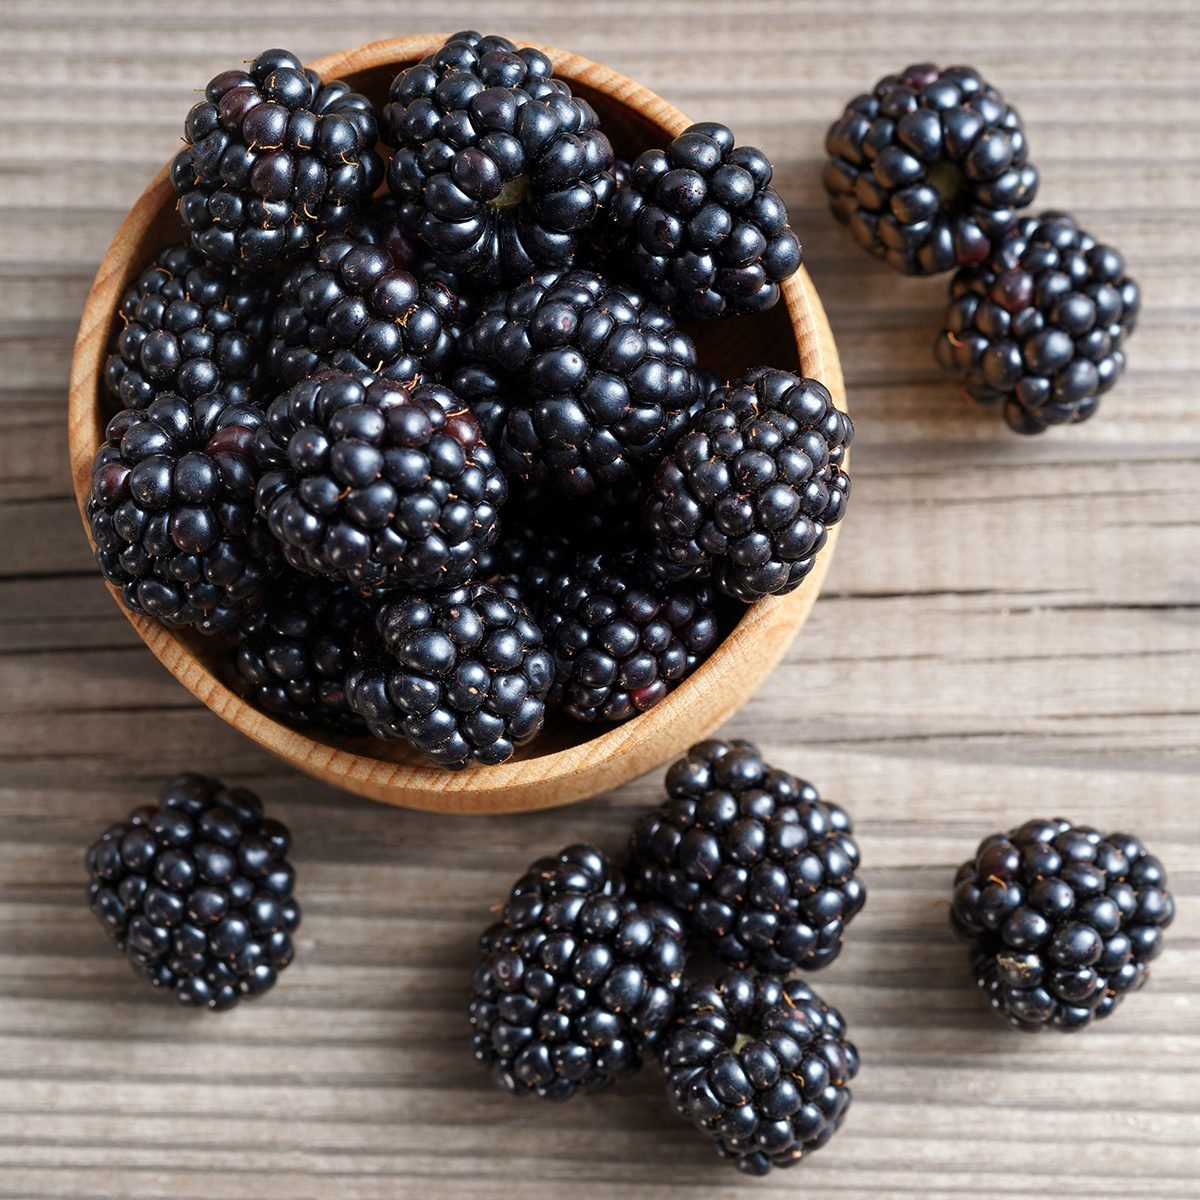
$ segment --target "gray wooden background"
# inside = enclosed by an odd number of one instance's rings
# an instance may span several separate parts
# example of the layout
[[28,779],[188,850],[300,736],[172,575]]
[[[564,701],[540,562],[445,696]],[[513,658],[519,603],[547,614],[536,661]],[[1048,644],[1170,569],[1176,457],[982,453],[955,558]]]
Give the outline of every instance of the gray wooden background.
[[[792,1190],[814,1198],[1197,1197],[1200,1123],[1200,825],[1197,795],[1200,628],[1200,317],[1198,16],[1190,0],[1021,0],[1005,5],[766,0],[460,3],[311,0],[0,0],[0,951],[0,1196],[300,1200],[741,1197]],[[846,804],[858,820],[871,897],[841,959],[814,982],[846,1013],[865,1062],[845,1130],[803,1168],[745,1184],[668,1112],[651,1070],[619,1092],[559,1108],[518,1103],[492,1091],[468,1055],[462,1005],[477,928],[531,854],[584,838],[618,849],[633,815],[656,798],[659,776],[558,813],[479,821],[412,815],[341,795],[286,771],[195,703],[142,649],[95,576],[68,486],[63,400],[74,328],[91,276],[124,211],[176,144],[183,114],[210,74],[276,43],[310,56],[388,35],[476,26],[571,48],[637,78],[698,119],[721,119],[769,152],[839,340],[858,432],[851,512],[825,596],[785,663],[726,732],[760,737],[771,757]],[[1089,426],[1021,441],[960,401],[927,352],[942,309],[943,283],[899,280],[857,251],[826,213],[819,184],[822,132],[847,98],[887,71],[919,59],[974,62],[1020,105],[1043,182],[1041,198],[1120,246],[1145,289],[1145,312],[1126,379]],[[294,830],[305,914],[297,960],[267,1001],[226,1015],[188,1014],[136,984],[83,905],[81,851],[102,827],[184,766],[218,773],[257,788]],[[1018,1036],[981,1007],[945,923],[950,874],[983,834],[1040,813],[1137,829],[1168,863],[1180,914],[1150,986],[1103,1025],[1077,1038]]]

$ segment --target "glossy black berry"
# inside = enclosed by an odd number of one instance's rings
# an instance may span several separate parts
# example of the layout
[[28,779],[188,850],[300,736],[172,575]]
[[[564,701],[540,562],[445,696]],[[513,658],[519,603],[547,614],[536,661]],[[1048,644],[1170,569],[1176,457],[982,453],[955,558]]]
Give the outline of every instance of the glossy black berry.
[[951,915],[953,927],[970,945],[974,977],[994,1008],[1019,1029],[1034,1032],[1050,1025],[1067,1030],[1079,1029],[1111,1013],[1127,993],[1143,986],[1151,961],[1161,952],[1163,931],[1173,920],[1174,908],[1162,864],[1129,834],[1101,835],[1098,831],[1057,819],[1031,821],[1009,833],[989,836],[956,874]]
[[680,999],[676,1021],[659,1046],[669,1098],[675,1112],[711,1138],[717,1153],[751,1176],[767,1175],[772,1167],[789,1168],[825,1144],[841,1126],[852,1098],[850,1083],[859,1069],[856,1047],[847,1040],[844,1019],[803,982],[738,971],[690,985]]
[[258,996],[269,990],[293,958],[292,936],[300,922],[300,908],[293,897],[294,871],[287,858],[291,835],[282,823],[265,817],[258,797],[246,789],[228,787],[217,780],[190,773],[173,777],[162,787],[159,805],[136,808],[126,821],[111,826],[87,851],[90,907],[137,974],[185,1004],[216,1010],[231,1009],[241,998]]
[[684,966],[683,931],[677,916],[661,905],[640,903],[626,896],[621,875],[598,849],[579,845],[533,863],[513,887],[499,919],[480,937],[481,957],[474,971],[468,1009],[475,1059],[490,1066],[497,1085],[511,1092],[558,1100],[605,1087],[639,1069],[643,1053],[655,1045],[673,1017]]
[[925,275],[983,261],[1022,209],[1031,203],[1038,187],[1038,172],[1027,160],[1026,139],[1018,113],[972,68],[917,64],[881,79],[872,92],[854,98],[826,135],[826,150],[830,157],[823,177],[835,217],[849,226],[855,242],[899,272]]
[[636,891],[669,904],[685,915],[690,930],[726,963],[776,973],[824,967],[839,954],[846,925],[862,910],[867,892],[858,877],[859,855],[848,814],[839,806],[822,800],[813,786],[767,764],[751,742],[709,740],[697,744],[667,771],[665,805],[642,816],[631,839],[630,880]]
[[1064,213],[1048,213],[1018,221],[998,243],[986,263],[960,270],[953,279],[945,327],[934,347],[939,363],[958,376],[967,395],[984,405],[1000,407],[1007,424],[1018,433],[1035,434],[1052,425],[1081,423],[1095,413],[1101,396],[1113,386],[1126,366],[1124,343],[1135,327],[1140,303],[1139,286],[1126,275],[1124,260],[1116,249],[1097,242]]

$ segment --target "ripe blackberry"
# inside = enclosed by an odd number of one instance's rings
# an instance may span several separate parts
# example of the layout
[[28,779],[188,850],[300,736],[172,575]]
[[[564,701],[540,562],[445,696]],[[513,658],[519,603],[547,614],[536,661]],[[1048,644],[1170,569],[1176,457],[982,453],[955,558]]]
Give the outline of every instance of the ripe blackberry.
[[718,1154],[749,1175],[764,1176],[774,1167],[789,1168],[825,1144],[840,1128],[853,1096],[849,1084],[858,1071],[858,1050],[847,1040],[844,1018],[800,979],[786,980],[744,972],[729,972],[718,979],[694,982],[680,999],[676,1021],[661,1043],[660,1054],[666,1075],[668,1096],[675,1112],[711,1138]]
[[1112,387],[1125,367],[1124,343],[1135,327],[1140,301],[1138,285],[1125,274],[1125,263],[1118,250],[1095,241],[1066,214],[1048,213],[1019,221],[1001,238],[987,263],[961,269],[953,278],[946,326],[934,346],[939,363],[959,376],[967,395],[985,405],[1001,406],[1006,423],[1017,432],[1034,435],[1053,425],[1086,421],[1097,409],[1100,396]]
[[625,721],[654,706],[702,663],[717,643],[719,632],[712,591],[704,581],[665,583],[654,575],[639,552],[582,551],[558,574],[549,578],[534,606],[554,661],[554,681],[548,701],[579,721]]
[[376,625],[380,643],[378,654],[351,670],[346,682],[350,705],[378,739],[405,741],[443,767],[460,770],[472,761],[491,765],[504,762],[541,732],[552,665],[539,629],[521,603],[483,582],[431,595],[398,595],[377,608]]
[[1151,962],[1162,951],[1163,931],[1173,920],[1174,908],[1162,862],[1148,853],[1137,838],[1119,832],[1106,837],[1091,828],[1055,819],[1031,821],[1008,834],[998,833],[982,841],[973,859],[963,864],[956,875],[951,917],[955,930],[969,943],[974,977],[994,1008],[1018,1029],[1035,1032],[1049,1025],[1069,1031],[1109,1015],[1127,993],[1144,985]]
[[234,690],[268,714],[300,729],[325,729],[352,735],[365,735],[365,723],[349,709],[345,684],[346,674],[355,661],[355,643],[369,611],[361,596],[349,587],[289,572],[271,591],[262,607],[243,617],[236,632],[237,644],[230,654],[230,673]]
[[243,612],[262,603],[266,583],[281,565],[278,549],[253,507],[257,476],[253,450],[255,434],[265,418],[256,407],[229,404],[215,392],[190,400],[166,392],[143,410],[125,409],[112,418],[95,459],[87,513],[98,562],[106,579],[119,586],[126,607],[174,626],[192,626],[206,633],[230,632]]
[[670,306],[676,314],[712,318],[764,311],[776,305],[780,294],[779,284],[797,271],[802,262],[801,244],[789,225],[786,207],[772,185],[772,165],[760,149],[735,146],[734,134],[722,124],[702,123],[690,126],[665,149],[645,150],[632,164],[613,201],[607,233],[611,255],[626,264],[630,275],[652,298]]
[[842,464],[854,430],[849,417],[834,407],[830,394],[820,382],[761,366],[714,392],[651,477],[645,508],[645,520],[656,541],[655,565],[668,579],[710,575],[721,590],[745,603],[796,589],[810,571],[832,525],[843,517],[851,485]]
[[671,905],[691,920],[691,927],[723,962],[782,975],[797,968],[816,969],[830,964],[840,952],[845,926],[862,910],[867,893],[855,873],[860,860],[848,814],[836,804],[822,801],[813,786],[767,764],[751,742],[708,740],[695,745],[667,771],[665,805],[641,817],[631,839],[630,879],[636,891]]
[[467,31],[453,35],[440,49],[395,76],[382,117],[385,142],[397,148],[386,175],[405,229],[422,239],[439,265],[466,272],[483,287],[524,279],[544,267],[569,265],[579,241],[615,190],[612,149],[591,106],[551,76],[552,64],[541,52],[517,47],[506,39]]
[[856,97],[827,132],[824,182],[835,218],[848,225],[856,243],[901,273],[926,275],[981,261],[1036,194],[1039,173],[1027,160],[1026,139],[1018,112],[972,68],[916,64],[880,80],[872,92]]
[[519,1095],[532,1093],[547,1099],[567,1100],[578,1092],[596,1091],[639,1069],[643,1052],[653,1047],[672,1019],[684,965],[683,930],[676,915],[660,905],[638,903],[625,895],[622,878],[601,852],[589,846],[570,846],[556,856],[537,860],[514,885],[499,920],[481,935],[481,958],[474,971],[468,1011],[476,1060],[491,1066],[497,1085]]
[[191,400],[217,390],[232,404],[254,403],[262,397],[267,380],[262,357],[274,298],[273,288],[256,279],[242,277],[231,268],[210,264],[184,244],[162,247],[154,261],[124,292],[118,311],[123,327],[113,342],[105,370],[105,389],[118,408],[144,408],[162,392],[173,392]]
[[255,445],[265,471],[257,491],[258,507],[292,567],[368,589],[404,586],[420,589],[457,586],[472,577],[482,552],[496,539],[498,509],[507,495],[505,482],[475,420],[448,389],[427,383],[408,390],[394,381],[367,374],[325,370],[295,385],[272,403]]
[[621,491],[636,483],[648,463],[655,462],[701,396],[694,345],[663,308],[646,302],[634,289],[613,285],[595,271],[580,269],[544,272],[488,301],[462,340],[459,366],[452,383],[479,418],[509,475],[548,480],[567,494],[585,497],[605,489]]
[[179,213],[195,249],[212,261],[256,269],[269,268],[312,243],[319,234],[346,228],[364,211],[383,176],[383,163],[376,152],[377,118],[371,103],[339,80],[325,83],[292,54],[278,49],[264,51],[244,70],[223,71],[207,83],[204,100],[192,107],[185,122],[185,145],[171,165],[171,180],[179,196]]
[[87,851],[90,907],[135,970],[153,986],[169,990],[181,1003],[221,1011],[270,990],[293,957],[292,935],[300,923],[300,909],[293,895],[295,873],[287,858],[291,835],[281,822],[264,817],[260,800],[248,789],[227,787],[217,780],[185,772],[165,782],[158,806],[137,807],[125,822],[112,825]]

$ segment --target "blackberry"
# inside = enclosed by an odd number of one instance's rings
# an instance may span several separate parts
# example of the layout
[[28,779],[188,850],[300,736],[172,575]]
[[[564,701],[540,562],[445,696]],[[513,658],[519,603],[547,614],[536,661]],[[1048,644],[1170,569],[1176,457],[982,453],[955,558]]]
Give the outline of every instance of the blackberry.
[[1103,835],[1091,828],[1055,819],[1030,821],[1014,831],[988,836],[956,874],[951,917],[955,930],[969,943],[974,976],[993,1007],[1018,1029],[1035,1032],[1047,1026],[1074,1031],[1110,1014],[1126,994],[1145,984],[1150,964],[1162,951],[1163,931],[1173,920],[1174,908],[1162,863],[1129,834]]
[[237,644],[230,656],[230,673],[234,690],[268,714],[300,729],[324,729],[352,735],[366,734],[365,723],[349,709],[344,679],[355,660],[356,639],[368,617],[368,606],[352,588],[289,572],[270,592],[263,607],[244,617],[236,630]]
[[591,106],[551,76],[552,63],[536,49],[518,48],[507,39],[467,31],[454,34],[440,49],[395,76],[382,117],[385,142],[397,148],[386,175],[405,229],[422,239],[439,265],[466,272],[481,286],[495,286],[527,277],[543,267],[569,265],[579,242],[615,190],[612,149]]
[[840,1129],[853,1096],[849,1084],[859,1070],[857,1049],[847,1040],[844,1018],[803,982],[731,972],[718,979],[696,982],[681,997],[676,1023],[662,1042],[661,1056],[666,1075],[668,1095],[675,1112],[711,1138],[719,1155],[750,1175],[765,1176],[774,1167],[789,1168],[825,1144]]
[[417,589],[458,586],[476,571],[480,554],[496,539],[498,509],[507,495],[505,482],[475,420],[449,390],[429,383],[408,389],[393,381],[368,374],[324,370],[300,382],[272,402],[256,442],[258,456],[266,471],[258,485],[257,503],[292,567],[370,589],[403,586]]
[[660,456],[701,396],[694,345],[663,308],[647,302],[632,288],[614,285],[594,271],[577,268],[543,273],[486,301],[476,322],[465,334],[453,386],[473,407],[509,475],[547,480],[568,494],[584,498],[602,490],[627,489]]
[[260,799],[247,789],[229,787],[214,779],[186,772],[169,779],[161,789],[159,806],[137,807],[126,821],[112,825],[87,851],[90,907],[134,969],[154,987],[169,990],[180,1003],[219,1011],[234,1007],[242,997],[256,997],[271,989],[293,958],[292,935],[300,923],[300,909],[293,895],[295,873],[287,858],[291,835],[281,822],[264,817]]
[[259,408],[229,404],[216,392],[190,400],[166,392],[142,410],[127,409],[112,417],[94,463],[91,492],[86,510],[100,568],[106,579],[119,587],[126,607],[174,626],[192,626],[207,634],[232,631],[243,612],[262,603],[266,583],[282,564],[276,545],[254,509],[256,473],[253,449],[255,436],[264,419]]
[[351,671],[346,682],[350,704],[376,738],[405,741],[441,766],[459,770],[472,761],[487,764],[503,763],[541,731],[545,714],[545,697],[551,681],[551,661],[540,632],[523,604],[483,582],[431,595],[398,595],[380,606],[376,613],[379,653]]
[[179,213],[194,248],[210,260],[255,269],[269,268],[311,244],[319,234],[347,228],[366,208],[383,175],[382,161],[376,152],[377,118],[371,103],[339,80],[325,83],[287,50],[265,50],[244,70],[223,71],[207,83],[204,100],[192,107],[185,122],[185,145],[173,161],[169,177],[179,196]]
[[673,1016],[684,964],[682,928],[676,915],[658,905],[638,903],[625,895],[622,877],[599,850],[578,844],[534,863],[514,885],[499,920],[481,935],[481,958],[474,970],[468,1011],[476,1060],[491,1066],[497,1085],[511,1092],[558,1100],[601,1089],[639,1069],[643,1053],[655,1045]]
[[751,742],[708,740],[695,745],[669,768],[666,778],[667,802],[640,819],[631,838],[630,877],[637,892],[675,906],[690,921],[692,930],[726,963],[782,974],[798,968],[815,969],[828,965],[839,954],[846,925],[862,910],[867,893],[855,873],[860,860],[848,814],[838,805],[822,801],[813,786],[767,764]]
[[794,590],[807,576],[827,538],[827,529],[843,517],[851,483],[842,466],[854,430],[849,416],[835,408],[831,396],[820,382],[761,366],[713,392],[651,477],[645,507],[645,520],[656,541],[656,566],[668,579],[710,575],[721,590],[745,603]]
[[901,273],[926,275],[981,261],[1037,193],[1038,172],[1027,160],[1026,139],[1018,112],[972,68],[963,66],[941,69],[929,64],[916,64],[880,80],[872,92],[856,97],[827,132],[824,182],[835,218],[847,224],[857,244]]
[[562,571],[550,577],[534,607],[554,660],[554,681],[548,701],[579,721],[627,721],[658,703],[705,660],[718,641],[719,632],[712,591],[704,581],[665,583],[656,577],[639,552],[582,551]]
[[986,263],[961,269],[953,278],[945,327],[934,347],[940,365],[959,375],[967,395],[984,405],[1001,406],[1005,421],[1014,431],[1034,435],[1053,425],[1086,421],[1097,409],[1100,397],[1113,386],[1125,367],[1124,342],[1135,327],[1140,301],[1138,285],[1125,274],[1124,260],[1116,249],[1097,242],[1064,213],[1047,213],[1017,222],[1000,241]]
[[117,408],[144,408],[162,392],[172,392],[190,399],[218,390],[230,403],[247,404],[261,400],[267,380],[262,358],[274,297],[272,288],[258,280],[241,276],[232,268],[210,264],[184,244],[162,247],[152,264],[124,292],[117,312],[123,327],[114,340],[105,369],[105,388]]
[[801,244],[788,223],[787,209],[772,185],[772,165],[756,147],[736,147],[733,133],[722,124],[701,123],[690,126],[665,149],[647,149],[633,162],[612,203],[607,233],[611,256],[626,263],[630,275],[654,299],[669,305],[675,314],[711,318],[764,311],[778,303],[780,284],[796,272],[802,262]]

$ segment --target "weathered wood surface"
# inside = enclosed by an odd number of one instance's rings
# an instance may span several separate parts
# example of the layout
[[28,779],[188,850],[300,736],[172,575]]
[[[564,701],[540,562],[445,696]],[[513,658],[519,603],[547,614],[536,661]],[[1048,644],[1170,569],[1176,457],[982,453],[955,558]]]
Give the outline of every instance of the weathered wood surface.
[[[0,152],[0,1142],[0,1197],[473,1198],[743,1196],[790,1189],[825,1198],[1199,1196],[1200,1073],[1200,821],[1196,809],[1200,639],[1200,313],[1196,302],[1200,20],[1187,0],[1139,6],[1066,0],[1001,6],[767,1],[578,5],[522,0],[487,7],[488,26],[607,61],[701,119],[724,119],[771,154],[837,335],[858,425],[852,509],[825,595],[785,664],[730,725],[851,808],[860,828],[871,900],[839,962],[814,981],[848,1016],[865,1063],[845,1131],[802,1169],[744,1185],[666,1112],[652,1072],[611,1095],[549,1109],[491,1093],[465,1049],[462,997],[477,927],[531,852],[587,838],[613,849],[660,785],[656,776],[570,810],[479,822],[401,812],[342,796],[283,769],[193,701],[144,651],[94,576],[70,493],[62,416],[70,343],[91,275],[123,213],[173,146],[192,90],[220,67],[281,42],[308,56],[392,34],[479,23],[483,10],[453,3],[380,3],[3,0]],[[1147,296],[1128,376],[1088,427],[1021,441],[960,403],[927,354],[944,296],[940,282],[898,280],[855,250],[825,212],[818,179],[823,128],[850,94],[906,60],[974,61],[1022,107],[1048,206],[1067,208],[1123,249]],[[305,913],[297,960],[268,1001],[221,1017],[186,1014],[136,986],[81,902],[81,848],[105,823],[185,765],[254,785],[295,831]],[[1150,986],[1103,1026],[1074,1039],[1013,1035],[980,1007],[944,921],[949,874],[983,833],[1042,812],[1139,830],[1168,863],[1181,912]]]

